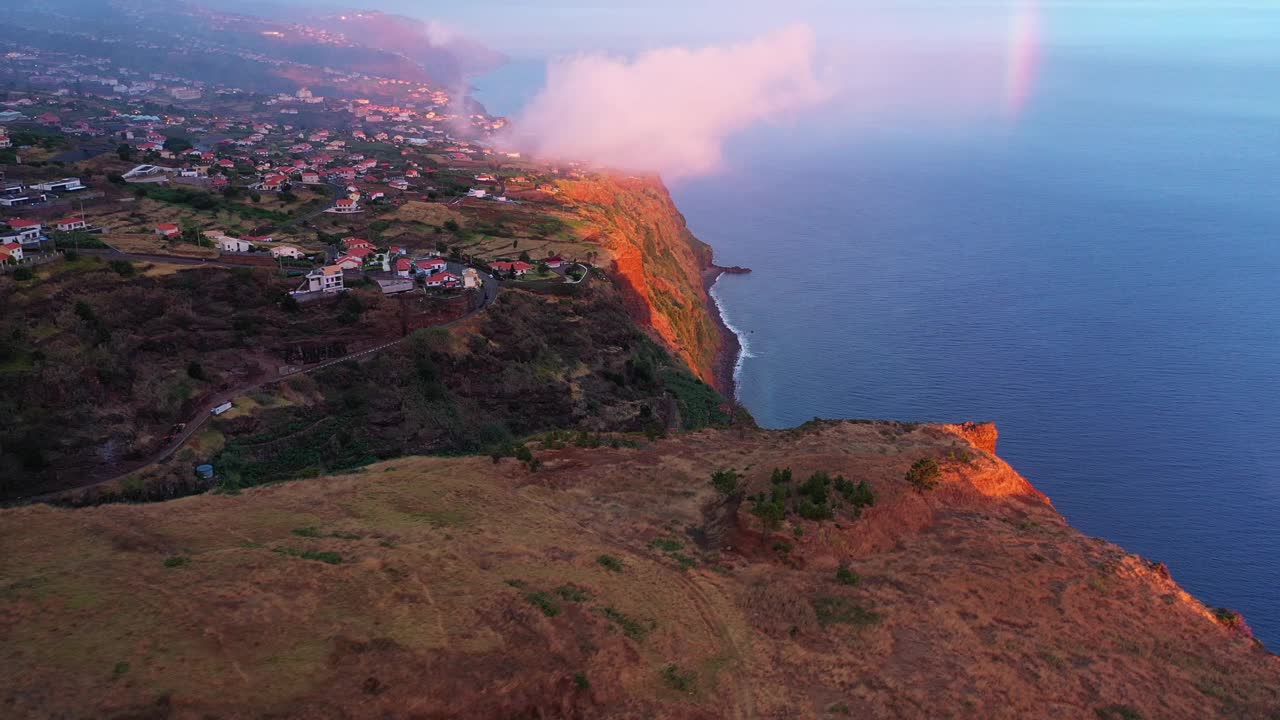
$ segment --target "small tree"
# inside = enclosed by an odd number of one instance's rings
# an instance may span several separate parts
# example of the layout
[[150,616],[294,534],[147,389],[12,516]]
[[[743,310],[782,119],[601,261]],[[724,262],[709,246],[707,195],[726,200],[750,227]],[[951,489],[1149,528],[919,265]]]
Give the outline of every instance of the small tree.
[[711,481],[716,490],[725,495],[730,495],[736,492],[738,488],[738,482],[742,475],[731,469],[723,469],[717,471],[712,474]]
[[922,458],[913,463],[904,478],[920,491],[930,490],[937,486],[941,475],[941,470],[937,462],[931,458]]

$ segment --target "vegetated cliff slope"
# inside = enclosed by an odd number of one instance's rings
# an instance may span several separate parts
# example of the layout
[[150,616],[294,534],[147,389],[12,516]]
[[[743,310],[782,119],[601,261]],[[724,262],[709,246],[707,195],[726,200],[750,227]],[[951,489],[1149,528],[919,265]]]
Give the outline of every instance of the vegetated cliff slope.
[[[586,181],[560,181],[563,200],[576,204],[575,214],[583,220],[588,233],[607,250],[619,279],[629,291],[629,309],[637,322],[653,329],[666,345],[689,365],[702,381],[716,385],[715,364],[723,341],[709,305],[702,274],[712,265],[712,249],[692,235],[665,187],[658,179],[601,175]],[[718,387],[724,393],[732,388]]]
[[990,428],[819,422],[793,431],[709,430],[633,447],[537,449],[538,472],[511,458],[405,458],[371,466],[360,473],[155,504],[72,510],[30,507],[0,511],[0,659],[0,703],[12,717],[340,717],[1001,718],[1266,718],[1280,712],[1280,661],[1252,641],[1242,623],[1210,611],[1180,589],[1163,568],[1070,528],[1042,495],[996,456]]

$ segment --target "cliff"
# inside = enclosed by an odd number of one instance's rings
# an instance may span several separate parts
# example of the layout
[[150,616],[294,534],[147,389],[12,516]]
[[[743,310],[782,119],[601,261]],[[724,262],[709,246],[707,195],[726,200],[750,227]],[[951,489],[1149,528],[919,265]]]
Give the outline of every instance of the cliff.
[[1280,661],[1253,641],[1239,618],[1207,608],[1179,588],[1165,568],[1069,528],[1047,499],[995,455],[991,426],[917,426],[894,423],[816,422],[792,431],[706,430],[652,443],[632,440],[617,447],[537,447],[533,463],[473,457],[396,459],[350,474],[150,505],[118,505],[82,510],[30,507],[0,511],[3,675],[0,695],[11,717],[302,717],[1023,718],[1262,718],[1280,713]]
[[717,377],[717,359],[728,343],[717,323],[704,281],[704,274],[712,268],[712,249],[692,235],[666,189],[658,179],[600,175],[587,180],[559,182],[563,201],[571,204],[591,240],[603,247],[617,281],[625,290],[629,312],[637,323],[652,330],[670,351],[685,361],[700,379],[727,394],[733,393],[723,377]]

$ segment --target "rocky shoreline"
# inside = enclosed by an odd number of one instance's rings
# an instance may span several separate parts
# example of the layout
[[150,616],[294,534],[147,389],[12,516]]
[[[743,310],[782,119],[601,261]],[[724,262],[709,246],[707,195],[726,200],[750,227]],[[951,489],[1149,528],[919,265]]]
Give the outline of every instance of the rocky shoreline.
[[725,322],[718,304],[711,294],[712,289],[722,274],[744,274],[752,272],[748,268],[736,267],[723,267],[712,264],[703,270],[702,275],[708,311],[720,334],[721,340],[712,370],[716,389],[730,400],[737,401],[737,389],[734,375],[741,351],[741,341]]

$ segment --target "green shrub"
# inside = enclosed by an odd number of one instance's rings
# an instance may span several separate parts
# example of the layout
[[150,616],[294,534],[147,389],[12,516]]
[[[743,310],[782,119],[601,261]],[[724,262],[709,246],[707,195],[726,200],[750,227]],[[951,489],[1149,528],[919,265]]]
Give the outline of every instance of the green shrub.
[[864,507],[874,506],[875,500],[874,492],[865,480],[854,483],[846,480],[842,477],[837,477],[834,484],[836,490],[845,501],[854,508],[855,516]]
[[675,552],[683,549],[683,544],[677,539],[669,537],[660,537],[653,540],[649,543],[649,548],[670,552]]
[[577,672],[574,676],[574,682],[576,687],[585,690],[591,687],[590,683],[585,673],[581,672]]
[[28,281],[34,278],[34,274],[28,267],[20,267],[13,271],[12,277],[17,281]]
[[790,467],[783,469],[774,468],[771,475],[771,484],[788,484],[792,482],[792,471]]
[[315,538],[321,537],[321,533],[314,527],[302,527],[292,529],[292,534],[302,537]]
[[188,565],[190,561],[186,556],[172,556],[165,559],[164,564],[165,568],[173,568],[182,567]]
[[860,581],[860,577],[855,573],[846,565],[842,563],[837,570],[835,576],[837,582],[844,585],[851,586],[857,585]]
[[525,600],[539,608],[545,616],[554,617],[560,613],[560,609],[551,596],[544,592],[532,592],[525,595]]
[[932,489],[937,486],[941,475],[941,470],[937,462],[931,458],[921,458],[914,463],[905,475],[905,479],[921,491]]
[[571,584],[566,584],[555,589],[555,594],[566,601],[575,602],[583,602],[590,599],[590,593],[584,589]]
[[668,686],[682,693],[691,694],[696,690],[696,675],[691,671],[682,671],[676,664],[672,663],[665,666],[661,673],[663,679]]
[[603,554],[597,557],[597,561],[600,565],[613,572],[622,572],[624,568],[623,563],[613,555]]
[[732,495],[738,488],[738,481],[742,475],[731,469],[718,470],[712,474],[711,481],[716,490],[725,495]]
[[866,626],[878,623],[881,618],[879,614],[862,608],[852,601],[846,598],[830,596],[823,596],[815,599],[812,603],[819,623],[824,626],[836,624],[846,624],[858,626]]
[[606,618],[620,627],[625,635],[634,640],[643,640],[657,625],[656,621],[650,620],[640,620],[632,617],[612,607],[605,607],[600,610],[601,614]]

